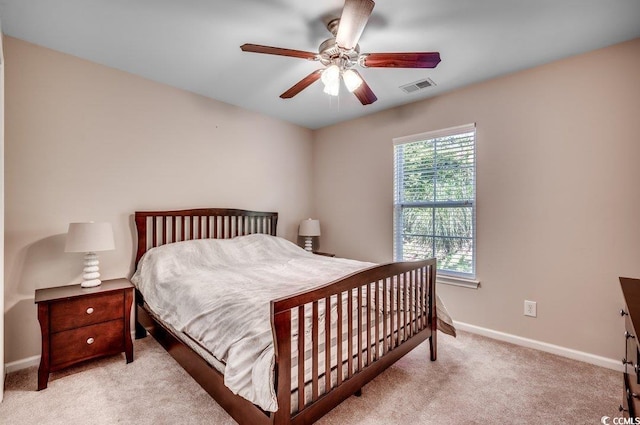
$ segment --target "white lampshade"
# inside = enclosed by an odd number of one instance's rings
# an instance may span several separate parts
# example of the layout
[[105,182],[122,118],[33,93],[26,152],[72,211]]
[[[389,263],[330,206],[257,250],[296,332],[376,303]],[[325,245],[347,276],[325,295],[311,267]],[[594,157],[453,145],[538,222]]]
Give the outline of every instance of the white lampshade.
[[357,73],[354,70],[350,69],[343,72],[343,80],[349,92],[352,92],[362,85],[363,81]]
[[338,96],[339,94],[340,84],[338,80],[336,83],[333,83],[325,85],[323,92],[331,96]]
[[115,249],[112,226],[107,222],[95,223],[97,222],[88,222],[84,223],[70,223],[69,226],[66,241],[65,252],[91,252],[111,250]]
[[332,96],[338,96],[340,87],[340,69],[337,65],[333,64],[328,67],[322,72],[321,76],[321,80],[324,84],[324,92]]
[[101,284],[97,251],[103,251],[115,249],[112,227],[110,223],[101,223],[90,222],[86,223],[70,223],[68,230],[65,249],[65,252],[85,252],[83,275],[82,276],[83,280],[81,284],[82,288],[89,288],[98,286]]
[[322,72],[321,77],[321,81],[326,85],[332,85],[340,82],[340,69],[337,65],[333,64],[328,67]]
[[320,225],[319,220],[309,218],[301,221],[299,228],[299,236],[320,236],[321,234],[320,229]]

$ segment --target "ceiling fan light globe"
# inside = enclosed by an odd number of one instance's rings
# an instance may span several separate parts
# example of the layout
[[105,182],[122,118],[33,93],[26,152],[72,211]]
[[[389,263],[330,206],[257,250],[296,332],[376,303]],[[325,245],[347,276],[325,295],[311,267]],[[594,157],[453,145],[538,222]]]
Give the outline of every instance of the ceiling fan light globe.
[[357,73],[350,69],[343,72],[343,79],[346,86],[349,92],[353,92],[361,86],[363,81]]
[[339,92],[340,85],[340,81],[336,80],[335,82],[330,82],[329,84],[325,84],[324,91],[323,89],[324,93],[328,94],[332,96],[338,96]]
[[322,73],[321,79],[325,86],[331,86],[335,84],[339,84],[340,74],[340,70],[337,65],[333,64],[326,68]]

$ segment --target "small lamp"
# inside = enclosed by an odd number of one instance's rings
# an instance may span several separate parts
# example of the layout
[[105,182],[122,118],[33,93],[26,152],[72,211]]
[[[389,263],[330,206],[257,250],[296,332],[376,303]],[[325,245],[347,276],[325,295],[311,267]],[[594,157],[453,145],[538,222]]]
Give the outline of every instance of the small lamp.
[[311,252],[312,250],[312,237],[321,235],[320,229],[320,225],[319,220],[309,218],[301,221],[299,228],[299,235],[305,237],[305,250]]
[[70,223],[69,226],[66,241],[65,252],[82,252],[86,253],[84,260],[83,278],[82,287],[95,287],[101,284],[97,251],[103,251],[115,249],[112,227],[110,223],[104,222],[100,223],[92,222],[84,223]]

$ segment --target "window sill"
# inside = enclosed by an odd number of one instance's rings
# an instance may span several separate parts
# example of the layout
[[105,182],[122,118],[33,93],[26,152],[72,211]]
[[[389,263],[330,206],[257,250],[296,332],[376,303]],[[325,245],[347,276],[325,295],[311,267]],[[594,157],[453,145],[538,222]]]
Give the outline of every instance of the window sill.
[[436,282],[448,285],[455,286],[463,287],[473,289],[478,289],[480,285],[480,281],[479,280],[463,278],[454,276],[442,275],[437,275]]

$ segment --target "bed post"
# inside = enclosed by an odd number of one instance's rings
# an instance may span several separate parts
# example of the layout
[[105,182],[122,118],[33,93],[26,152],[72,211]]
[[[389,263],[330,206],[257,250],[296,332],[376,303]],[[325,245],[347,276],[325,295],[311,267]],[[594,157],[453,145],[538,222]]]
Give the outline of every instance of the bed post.
[[[140,259],[146,250],[147,242],[146,216],[140,215],[136,212],[135,217],[135,223],[138,230],[138,243],[135,262],[136,269]],[[138,311],[139,306],[142,306],[144,302],[142,295],[136,287],[135,294],[135,301],[133,304],[135,323],[135,338],[140,339],[147,336],[147,332],[143,325],[139,322]]]
[[273,300],[271,303],[271,315],[272,331],[274,336],[275,360],[276,391],[278,406],[278,410],[272,414],[272,425],[285,425],[290,423],[291,401],[291,309],[286,309],[279,312]]
[[431,361],[435,361],[437,357],[437,312],[436,291],[435,289],[436,285],[436,260],[434,260],[433,264],[429,265],[428,268],[429,306],[429,314],[431,325],[431,335],[429,339],[430,349],[430,357]]
[[141,214],[137,212],[135,214],[135,222],[137,230],[137,247],[135,263],[136,267],[139,261],[142,256],[146,251],[147,247],[147,220],[146,215]]

